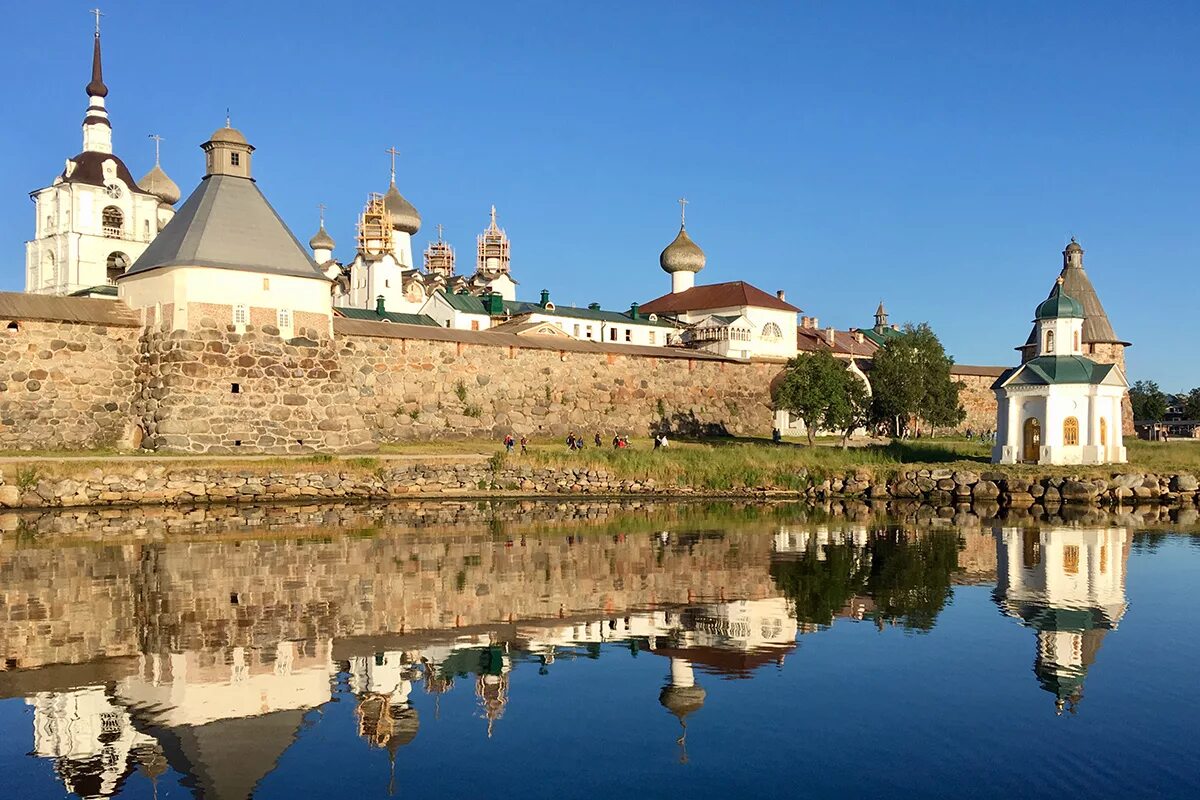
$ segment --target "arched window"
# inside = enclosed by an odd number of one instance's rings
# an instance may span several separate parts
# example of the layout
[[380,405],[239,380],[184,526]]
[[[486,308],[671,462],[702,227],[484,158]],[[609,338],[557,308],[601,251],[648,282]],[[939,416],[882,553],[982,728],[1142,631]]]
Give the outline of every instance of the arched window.
[[761,336],[764,341],[771,341],[773,342],[782,340],[782,332],[779,326],[773,322],[769,322],[763,327]]
[[19,332],[19,325],[17,321],[12,321],[7,323],[6,330],[9,334],[13,334]]
[[1054,330],[1047,330],[1045,334],[1045,352],[1050,353],[1054,352]]
[[1079,423],[1077,417],[1069,417],[1064,420],[1063,427],[1063,445],[1076,446],[1079,442]]
[[116,279],[124,273],[130,265],[130,260],[128,256],[121,252],[113,252],[107,257],[106,266],[106,274],[109,285],[115,284]]
[[1099,437],[1101,445],[1107,447],[1108,441],[1107,420],[1105,417],[1101,417],[1099,421]]
[[1074,337],[1074,345],[1073,352],[1079,352],[1081,348],[1080,345],[1080,335],[1079,331],[1075,331],[1073,335]]
[[45,252],[43,259],[42,279],[45,286],[50,287],[57,285],[58,281],[58,274],[56,257],[53,252]]
[[103,209],[102,216],[102,235],[109,238],[122,238],[123,234],[123,214],[120,209],[114,206],[108,206]]

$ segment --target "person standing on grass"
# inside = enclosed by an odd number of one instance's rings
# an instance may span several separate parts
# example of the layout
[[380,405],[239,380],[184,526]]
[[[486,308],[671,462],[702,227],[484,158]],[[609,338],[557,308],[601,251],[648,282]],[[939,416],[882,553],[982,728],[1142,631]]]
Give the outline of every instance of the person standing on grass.
[[507,453],[512,454],[514,447],[514,440],[513,435],[509,434],[504,437],[503,441]]
[[602,438],[600,433],[596,431],[594,439],[595,445],[599,449],[602,445]]
[[653,449],[657,450],[661,447],[662,443],[659,435],[655,434],[653,441]]
[[521,452],[523,456],[528,454],[528,436],[523,434],[520,440]]

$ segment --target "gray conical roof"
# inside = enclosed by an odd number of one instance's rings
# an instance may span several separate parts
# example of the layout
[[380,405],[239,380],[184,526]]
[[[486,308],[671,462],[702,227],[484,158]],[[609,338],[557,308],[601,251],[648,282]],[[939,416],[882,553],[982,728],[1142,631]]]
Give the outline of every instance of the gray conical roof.
[[698,272],[704,268],[706,260],[704,252],[688,235],[682,224],[680,230],[676,237],[660,254],[660,265],[663,270],[669,273],[684,271]]
[[196,266],[328,280],[263,195],[254,181],[234,175],[214,174],[206,177],[122,278],[169,266]]
[[[1083,248],[1072,239],[1063,252],[1064,264],[1060,274],[1062,280],[1061,292],[1076,300],[1083,307],[1084,321],[1082,328],[1082,341],[1087,344],[1115,343],[1130,346],[1130,343],[1122,340],[1116,335],[1096,291],[1083,267]],[[1033,328],[1025,346],[1037,346],[1036,328]],[[1052,298],[1059,286],[1057,279],[1046,299]]]

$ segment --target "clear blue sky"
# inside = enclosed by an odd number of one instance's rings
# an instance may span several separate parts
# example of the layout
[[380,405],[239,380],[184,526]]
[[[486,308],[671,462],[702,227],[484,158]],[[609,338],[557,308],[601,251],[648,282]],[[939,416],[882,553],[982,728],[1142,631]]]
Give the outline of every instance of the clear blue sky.
[[[1190,334],[1199,299],[1200,210],[1197,182],[1200,4],[1089,2],[767,3],[645,2],[410,3],[249,2],[157,3],[109,0],[104,5],[105,72],[117,151],[138,177],[152,165],[151,131],[164,135],[163,166],[188,195],[202,174],[200,144],[232,108],[233,121],[257,148],[255,171],[261,187],[303,242],[316,230],[316,204],[324,201],[341,260],[352,256],[354,222],[367,193],[387,188],[388,145],[399,147],[398,184],[425,219],[413,249],[419,252],[440,221],[468,270],[491,202],[512,239],[514,272],[526,298],[547,287],[557,301],[618,307],[660,295],[670,286],[656,259],[677,230],[677,197],[687,195],[689,230],[709,256],[700,282],[744,279],[769,291],[779,289],[823,325],[864,326],[882,297],[896,322],[929,320],[960,363],[1010,364],[1061,264],[1061,250],[1073,233],[1087,250],[1085,263],[1119,335],[1136,343],[1128,353],[1130,379],[1154,378],[1170,391],[1200,385],[1200,362]],[[23,243],[34,229],[28,191],[47,184],[80,148],[94,0],[9,4],[0,67],[6,77],[1,235],[7,256],[0,289],[22,289]]]

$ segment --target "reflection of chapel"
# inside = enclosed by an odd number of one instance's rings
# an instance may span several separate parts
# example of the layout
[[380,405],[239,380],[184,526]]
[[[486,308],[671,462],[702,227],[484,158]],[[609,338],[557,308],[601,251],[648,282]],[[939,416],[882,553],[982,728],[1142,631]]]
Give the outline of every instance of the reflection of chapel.
[[[1127,454],[1123,443],[1123,406],[1128,386],[1123,370],[1123,343],[1107,341],[1116,337],[1082,268],[1082,248],[1073,240],[1064,251],[1064,267],[1048,298],[1037,306],[1030,342],[1022,347],[1024,363],[1003,373],[992,386],[997,398],[997,437],[992,460],[998,463],[1080,464],[1125,463]],[[1072,295],[1067,288],[1068,277],[1081,296]],[[1111,359],[1107,364],[1090,356],[1103,355]]]
[[1054,695],[1057,711],[1074,711],[1083,694],[1083,683],[1107,632],[1115,630],[1126,609],[1125,575],[1129,549],[1129,531],[1118,528],[1096,529],[1059,528],[1035,529],[1004,528],[996,533],[998,576],[994,597],[1004,614],[1018,618],[1036,631],[1037,643],[1034,671],[1041,687]]

